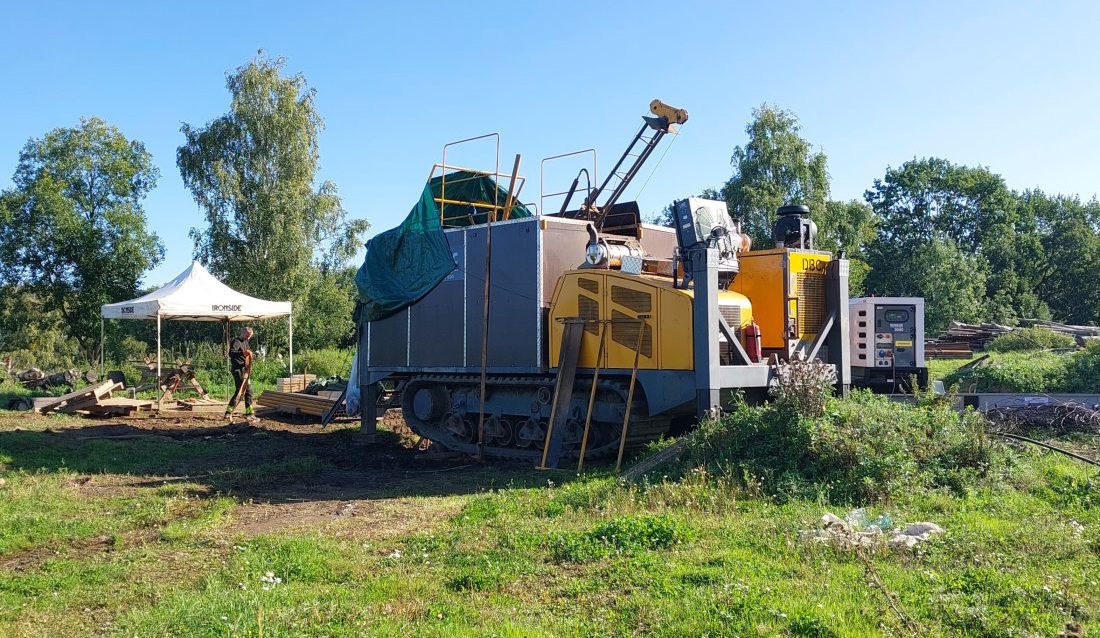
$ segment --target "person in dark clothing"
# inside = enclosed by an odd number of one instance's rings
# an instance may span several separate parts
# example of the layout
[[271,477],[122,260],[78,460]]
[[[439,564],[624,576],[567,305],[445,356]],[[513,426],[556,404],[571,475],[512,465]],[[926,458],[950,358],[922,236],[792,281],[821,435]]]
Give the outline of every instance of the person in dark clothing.
[[248,378],[252,367],[253,355],[249,345],[249,340],[254,333],[252,327],[245,327],[239,336],[234,338],[230,342],[229,351],[230,367],[235,386],[235,392],[226,409],[226,418],[231,421],[233,412],[243,397],[245,405],[245,415],[247,419],[253,415],[251,385]]

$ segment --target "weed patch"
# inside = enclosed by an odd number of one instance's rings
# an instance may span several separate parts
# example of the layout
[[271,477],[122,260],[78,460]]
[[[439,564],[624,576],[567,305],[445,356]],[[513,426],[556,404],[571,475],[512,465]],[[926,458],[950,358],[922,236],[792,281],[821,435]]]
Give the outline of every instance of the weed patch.
[[908,493],[945,488],[959,494],[979,484],[988,473],[1006,468],[1008,451],[986,437],[982,419],[974,413],[957,414],[947,405],[933,401],[917,406],[904,405],[870,393],[856,392],[847,400],[831,399],[825,406],[825,415],[818,418],[799,417],[788,410],[742,405],[720,419],[705,423],[690,436],[688,449],[680,465],[668,474],[680,479],[699,467],[716,478],[733,481],[749,491],[780,500],[803,498],[849,504],[860,504],[885,500]]
[[689,540],[693,531],[682,521],[667,515],[629,515],[610,519],[585,532],[558,535],[552,538],[549,544],[552,557],[557,561],[582,563],[618,555],[631,555],[646,551],[666,549]]

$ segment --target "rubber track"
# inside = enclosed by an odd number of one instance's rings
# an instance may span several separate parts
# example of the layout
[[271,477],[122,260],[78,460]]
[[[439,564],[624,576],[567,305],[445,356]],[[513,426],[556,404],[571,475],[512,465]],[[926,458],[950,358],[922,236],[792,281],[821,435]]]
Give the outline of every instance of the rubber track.
[[[440,384],[450,388],[457,386],[471,386],[477,389],[481,378],[476,375],[426,375],[409,378],[403,389],[402,412],[405,422],[414,432],[452,451],[475,456],[479,454],[478,444],[460,441],[442,427],[423,422],[417,418],[406,402],[406,396],[409,402],[421,384]],[[645,413],[644,404],[636,398],[629,427],[628,447],[635,447],[658,438],[667,432],[672,419],[637,416]],[[552,391],[554,383],[554,376],[498,377],[487,379],[487,389],[512,387],[531,388],[531,401],[535,401],[538,387],[547,387]],[[513,460],[541,461],[542,447],[537,446],[530,448],[485,446],[483,452],[488,457]],[[589,447],[586,453],[586,459],[595,459],[614,455],[618,449],[619,439],[616,435],[610,442],[598,447]],[[599,382],[600,392],[609,391],[618,395],[624,404],[627,392],[627,383],[605,381]],[[592,382],[584,383],[583,377],[579,379],[575,389],[583,389],[586,398]],[[575,459],[580,450],[563,450],[561,459]]]

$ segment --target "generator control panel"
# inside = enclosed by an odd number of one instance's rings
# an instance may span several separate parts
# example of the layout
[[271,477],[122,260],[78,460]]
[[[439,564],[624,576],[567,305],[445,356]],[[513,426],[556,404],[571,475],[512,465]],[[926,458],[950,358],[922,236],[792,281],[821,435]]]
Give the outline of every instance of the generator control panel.
[[924,367],[924,298],[900,297],[867,297],[850,300],[849,317],[853,368],[903,369],[908,370]]

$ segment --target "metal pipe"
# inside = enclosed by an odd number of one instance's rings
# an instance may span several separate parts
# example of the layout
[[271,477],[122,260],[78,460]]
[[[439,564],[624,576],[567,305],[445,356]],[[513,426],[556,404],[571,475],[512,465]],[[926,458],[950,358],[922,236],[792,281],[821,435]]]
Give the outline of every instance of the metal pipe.
[[[483,310],[483,322],[481,355],[480,404],[477,433],[478,449],[478,457],[483,459],[485,416],[486,408],[487,368],[487,355],[489,332],[490,290],[491,268],[491,227],[494,215],[489,215],[487,219],[486,228],[486,247]],[[518,153],[515,158],[507,199],[505,214],[512,201],[512,194],[520,164],[521,157]],[[499,188],[494,188],[494,197],[499,197]]]

